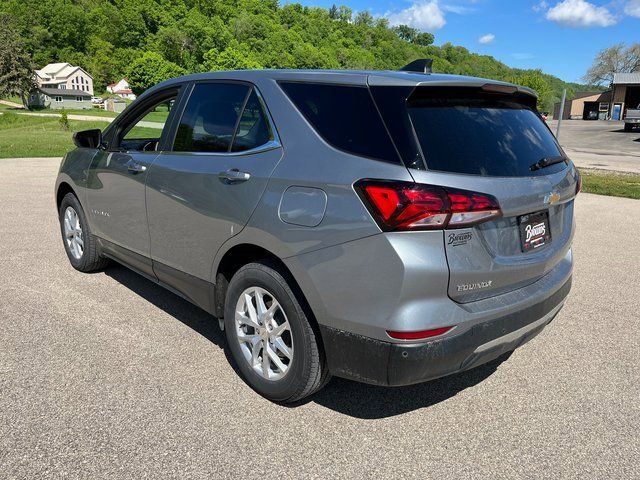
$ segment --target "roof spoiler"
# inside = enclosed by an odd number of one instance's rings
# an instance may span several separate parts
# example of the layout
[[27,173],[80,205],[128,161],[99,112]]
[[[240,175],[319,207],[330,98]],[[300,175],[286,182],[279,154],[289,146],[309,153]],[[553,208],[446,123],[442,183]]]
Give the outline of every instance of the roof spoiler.
[[428,74],[432,73],[432,67],[433,59],[418,59],[411,62],[400,69],[402,71],[414,72]]

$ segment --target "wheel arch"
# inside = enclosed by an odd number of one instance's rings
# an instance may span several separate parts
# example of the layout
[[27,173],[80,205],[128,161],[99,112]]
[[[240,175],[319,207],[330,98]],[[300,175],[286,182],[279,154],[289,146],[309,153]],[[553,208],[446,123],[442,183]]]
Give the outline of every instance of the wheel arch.
[[59,211],[62,200],[68,193],[73,193],[74,195],[82,205],[78,196],[76,192],[70,184],[66,181],[61,181],[57,187],[56,192],[56,206]]
[[320,343],[321,348],[324,356],[324,346],[317,318],[299,283],[286,263],[279,257],[268,249],[255,244],[241,243],[229,248],[221,257],[215,268],[215,279],[214,312],[217,318],[223,318],[226,295],[229,282],[233,276],[242,266],[255,262],[261,262],[275,268],[283,275],[304,311]]

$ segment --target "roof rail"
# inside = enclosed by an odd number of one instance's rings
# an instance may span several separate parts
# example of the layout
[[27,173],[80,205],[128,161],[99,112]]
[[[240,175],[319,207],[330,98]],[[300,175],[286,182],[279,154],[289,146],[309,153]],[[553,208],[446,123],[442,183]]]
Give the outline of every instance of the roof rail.
[[418,59],[411,62],[400,69],[402,71],[416,72],[421,73],[428,74],[432,73],[432,67],[433,59]]

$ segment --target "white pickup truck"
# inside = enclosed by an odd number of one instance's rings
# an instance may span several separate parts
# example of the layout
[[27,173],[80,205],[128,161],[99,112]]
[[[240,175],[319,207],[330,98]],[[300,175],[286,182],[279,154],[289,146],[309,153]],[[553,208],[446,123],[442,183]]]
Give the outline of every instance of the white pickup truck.
[[625,132],[630,132],[634,127],[640,127],[640,103],[636,109],[627,109],[625,120],[624,128]]

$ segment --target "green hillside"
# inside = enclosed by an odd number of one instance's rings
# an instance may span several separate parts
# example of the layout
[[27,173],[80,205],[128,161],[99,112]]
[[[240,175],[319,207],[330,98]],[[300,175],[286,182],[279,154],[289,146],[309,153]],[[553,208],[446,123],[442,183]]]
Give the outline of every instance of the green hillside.
[[241,68],[309,68],[396,69],[416,58],[433,58],[435,72],[472,75],[524,83],[541,92],[540,109],[550,110],[566,86],[570,95],[585,88],[539,72],[513,69],[489,56],[475,54],[462,47],[446,44],[435,47],[433,34],[418,32],[408,27],[391,28],[385,19],[375,18],[365,11],[354,16],[349,8],[344,6],[327,9],[288,4],[282,6],[274,0],[0,0],[0,11],[11,14],[37,66],[58,60],[82,66],[94,76],[97,91],[107,84],[126,75],[138,91],[166,77],[188,72]]

